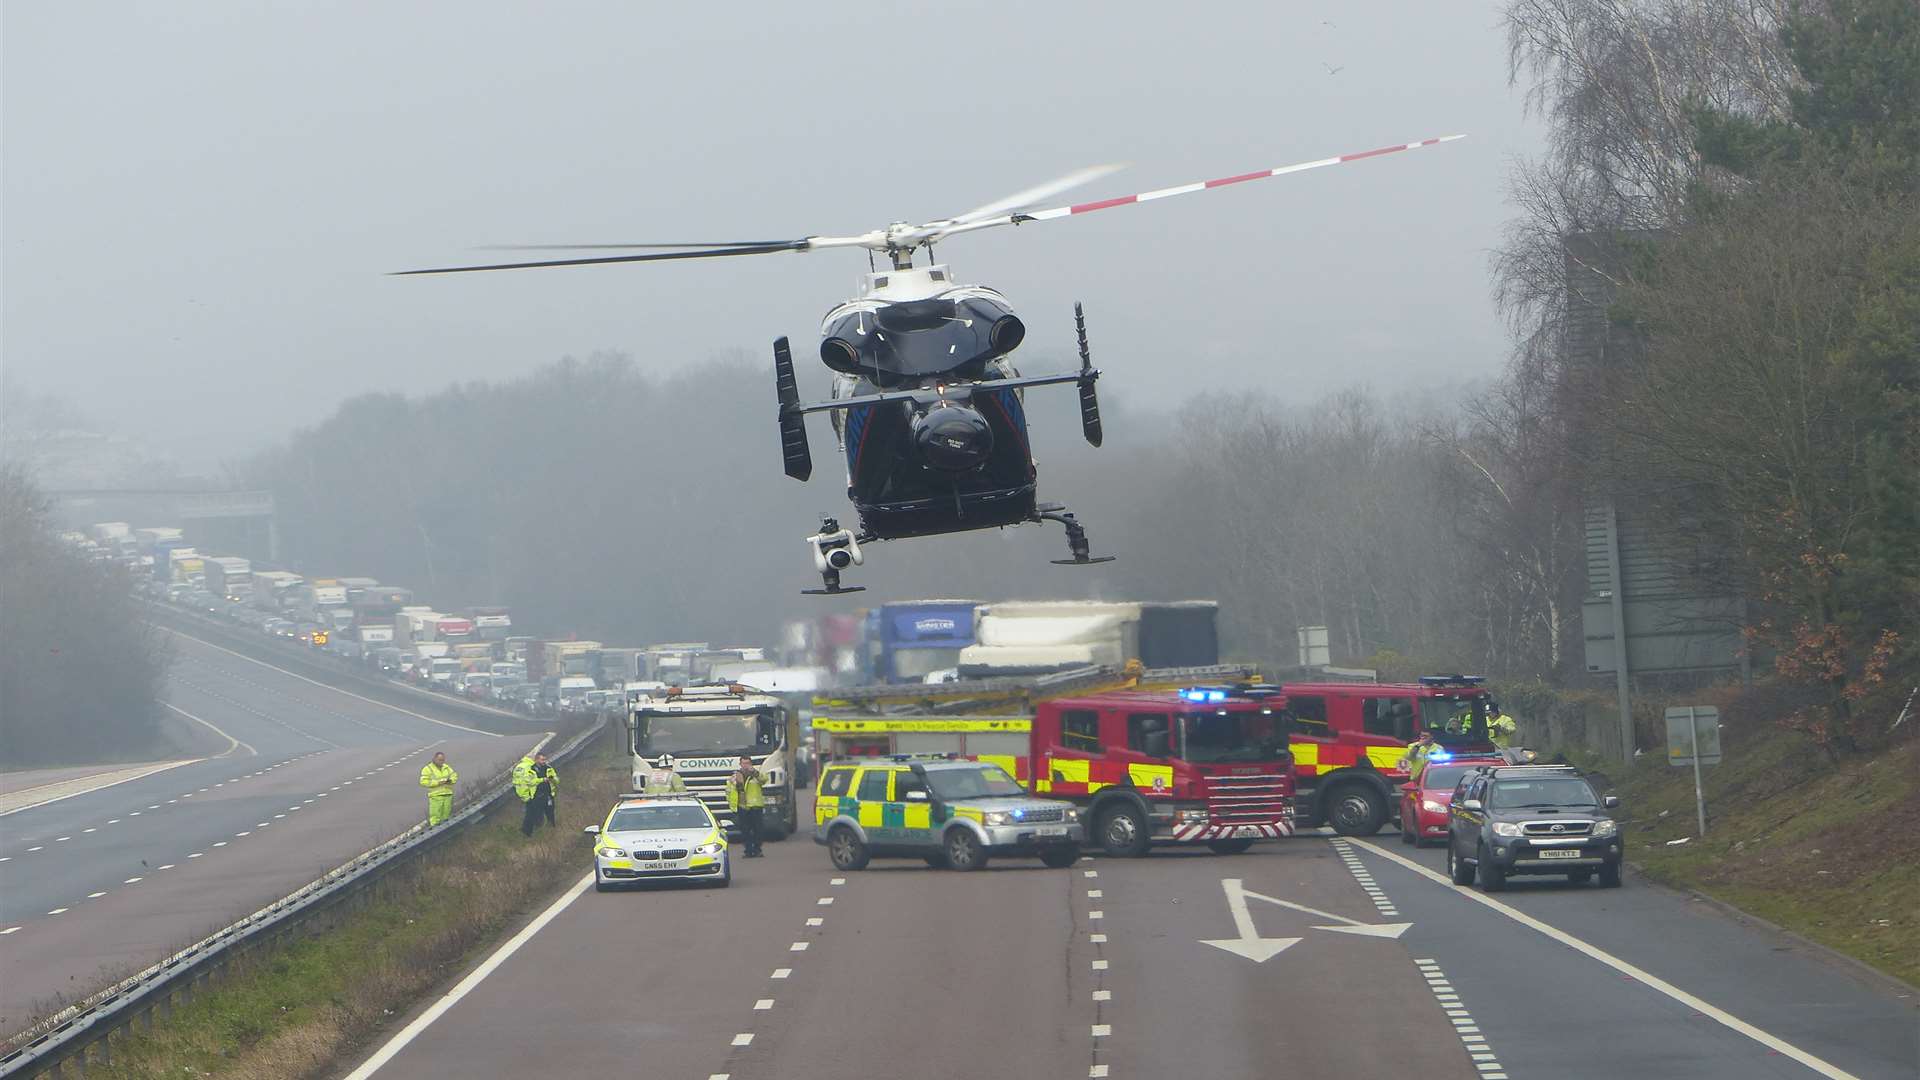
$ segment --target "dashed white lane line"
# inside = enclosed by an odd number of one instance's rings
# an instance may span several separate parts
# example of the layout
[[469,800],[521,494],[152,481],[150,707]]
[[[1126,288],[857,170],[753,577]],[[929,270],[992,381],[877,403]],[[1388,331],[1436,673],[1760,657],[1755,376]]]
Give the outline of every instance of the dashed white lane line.
[[820,917],[809,917],[806,921],[806,925],[810,927],[818,927],[824,925],[824,919]]
[[1860,1080],[1855,1075],[1756,1027],[1638,967],[1576,937],[1470,888],[1454,886],[1446,876],[1400,854],[1370,842],[1362,842],[1369,851],[1437,883],[1456,895],[1489,908],[1601,963],[1690,1009],[1780,1054],[1796,1061],[1829,1080]]
[[46,914],[50,916],[56,916],[66,912],[71,909],[64,907],[49,910]]
[[1112,991],[1103,989],[1094,991],[1091,999],[1098,1002],[1110,1001],[1112,998]]
[[1091,970],[1100,971],[1108,970],[1109,966],[1109,961],[1102,959],[1091,960]]
[[96,899],[106,895],[106,891],[97,891],[87,895],[86,899]]
[[1399,912],[1355,853],[1353,846],[1345,837],[1331,837],[1331,842],[1337,854],[1382,916],[1398,917]]
[[29,852],[37,852],[43,850],[43,846],[33,846],[28,849]]
[[1096,933],[1089,936],[1090,943],[1103,944],[1107,942],[1107,935],[1100,933]]
[[1090,1065],[1088,1076],[1091,1078],[1103,1078],[1109,1076],[1109,1066],[1102,1064]]
[[1097,1024],[1091,1026],[1091,1036],[1095,1038],[1107,1037],[1111,1034],[1111,1025],[1105,1024]]
[[136,876],[123,881],[123,884],[130,884],[137,883],[143,880],[143,877]]
[[10,935],[19,931],[23,927],[17,926],[13,926],[4,929],[0,929],[0,936]]
[[736,1047],[745,1047],[750,1045],[754,1038],[754,1033],[736,1033],[732,1040],[732,1045]]
[[758,999],[754,1006],[754,1010],[759,1011],[771,1010],[775,1003],[774,999]]
[[1094,889],[1087,892],[1087,897],[1090,899],[1099,899],[1103,897],[1103,890]]
[[843,886],[847,880],[843,877],[836,877],[829,880],[831,881],[828,883],[832,886]]
[[162,871],[175,868],[175,864],[165,864],[156,868]]
[[202,857],[204,853],[200,852],[190,853],[188,857],[190,859],[196,859]]
[[1090,910],[1088,914],[1089,920],[1104,920],[1104,912],[1100,910]]
[[831,906],[834,902],[834,898],[830,897],[822,897],[817,900],[817,906]]
[[787,979],[791,976],[793,968],[778,968],[773,971],[770,976],[771,979],[782,980]]
[[1507,1080],[1507,1075],[1468,1009],[1461,1004],[1458,995],[1454,993],[1437,961],[1431,958],[1416,958],[1414,962],[1444,1011],[1483,1080]]
[[1083,876],[1087,878],[1097,878],[1099,873],[1095,870],[1087,870],[1083,872]]
[[55,842],[63,842],[71,839],[71,836],[61,836],[56,838]]
[[793,942],[790,946],[790,952],[802,952],[807,951],[809,947],[809,943],[804,941]]
[[228,842],[226,841],[221,841],[219,842],[215,842],[212,846],[216,848],[227,846]]

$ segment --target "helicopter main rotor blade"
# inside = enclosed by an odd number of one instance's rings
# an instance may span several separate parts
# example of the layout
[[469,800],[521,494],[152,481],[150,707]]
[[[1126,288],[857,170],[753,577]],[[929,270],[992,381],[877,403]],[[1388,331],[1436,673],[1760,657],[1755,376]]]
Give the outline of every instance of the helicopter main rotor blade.
[[1123,167],[1118,164],[1103,164],[1082,169],[981,206],[950,219],[954,223],[964,224],[1022,209],[1071,189],[1119,171]]
[[1407,151],[1465,138],[1465,134],[1456,134],[1299,163],[1289,164],[1261,171],[1197,182],[1119,197],[1029,212],[1015,212],[959,224],[941,229],[942,236],[1010,224],[1049,220],[1223,187],[1250,181],[1270,178]]
[[555,267],[595,265],[724,257],[807,250],[810,245],[806,239],[765,244],[680,251],[664,251],[645,254],[448,267],[393,272],[390,276],[404,276]]
[[744,247],[777,247],[795,242],[784,240],[758,240],[750,241],[695,242],[675,243],[612,243],[483,245],[475,250],[563,251],[568,250],[712,249],[726,249]]

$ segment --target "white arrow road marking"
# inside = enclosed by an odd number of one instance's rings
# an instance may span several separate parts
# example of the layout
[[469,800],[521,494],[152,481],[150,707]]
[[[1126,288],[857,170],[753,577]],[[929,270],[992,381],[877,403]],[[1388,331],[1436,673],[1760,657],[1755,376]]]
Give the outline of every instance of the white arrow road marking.
[[1258,933],[1247,905],[1249,898],[1334,921],[1342,925],[1316,925],[1312,929],[1396,940],[1413,924],[1409,923],[1369,924],[1293,902],[1250,891],[1244,888],[1242,879],[1222,879],[1222,887],[1239,936],[1234,939],[1201,939],[1203,943],[1262,963],[1303,939],[1297,938],[1263,938]]
[[1201,942],[1260,963],[1264,962],[1302,940],[1298,937],[1264,938],[1259,935],[1247,906],[1247,892],[1242,888],[1242,879],[1222,879],[1222,885],[1238,936],[1233,939],[1201,939]]

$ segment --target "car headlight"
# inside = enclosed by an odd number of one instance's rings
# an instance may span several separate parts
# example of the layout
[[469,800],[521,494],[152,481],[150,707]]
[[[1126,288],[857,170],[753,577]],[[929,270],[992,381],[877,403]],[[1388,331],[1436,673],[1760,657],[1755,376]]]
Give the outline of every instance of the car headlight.
[[629,853],[625,850],[617,847],[608,846],[600,849],[599,854],[606,858],[624,859],[629,857]]
[[716,841],[698,846],[692,849],[692,855],[707,856],[717,854],[725,848],[725,843]]
[[1189,808],[1175,810],[1174,820],[1178,824],[1189,824],[1204,823],[1208,821],[1208,811],[1204,808]]
[[1523,829],[1518,823],[1496,822],[1491,825],[1494,836],[1505,837],[1520,837],[1523,833]]
[[1618,825],[1613,820],[1601,820],[1594,823],[1591,834],[1594,838],[1603,838],[1612,837],[1618,833]]
[[1012,813],[1007,811],[990,811],[983,814],[982,823],[988,826],[1008,826],[1015,824],[1015,819]]
[[1064,820],[1069,823],[1078,823],[1081,819],[1081,815],[1078,807],[1069,807],[1064,810]]
[[1447,811],[1447,806],[1434,800],[1422,800],[1421,807],[1425,812],[1432,813],[1443,813]]

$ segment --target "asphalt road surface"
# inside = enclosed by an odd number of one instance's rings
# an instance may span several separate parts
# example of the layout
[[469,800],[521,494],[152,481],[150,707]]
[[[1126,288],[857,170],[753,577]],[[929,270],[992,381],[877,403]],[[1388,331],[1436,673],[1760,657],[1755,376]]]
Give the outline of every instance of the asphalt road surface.
[[973,875],[929,869],[917,861],[877,860],[863,873],[837,873],[805,834],[736,864],[731,889],[665,884],[599,895],[582,879],[517,937],[415,1016],[350,1078],[632,1074],[689,1079],[910,1077],[914,1080],[1095,1077],[1571,1077],[1913,1077],[1920,1074],[1920,1018],[1913,995],[1688,898],[1632,879],[1620,890],[1524,882],[1490,905],[1420,869],[1439,865],[1435,853],[1313,836],[1260,846],[1240,857],[1163,850],[1144,860],[1088,859],[1064,871],[1009,858]]
[[505,769],[541,735],[498,736],[441,722],[324,686],[183,635],[172,635],[176,656],[165,694],[172,708],[220,732],[218,755],[0,816],[0,1036],[12,1034],[57,1006],[78,999],[281,897],[425,818],[425,800],[417,772],[434,750],[445,750],[468,791]]

